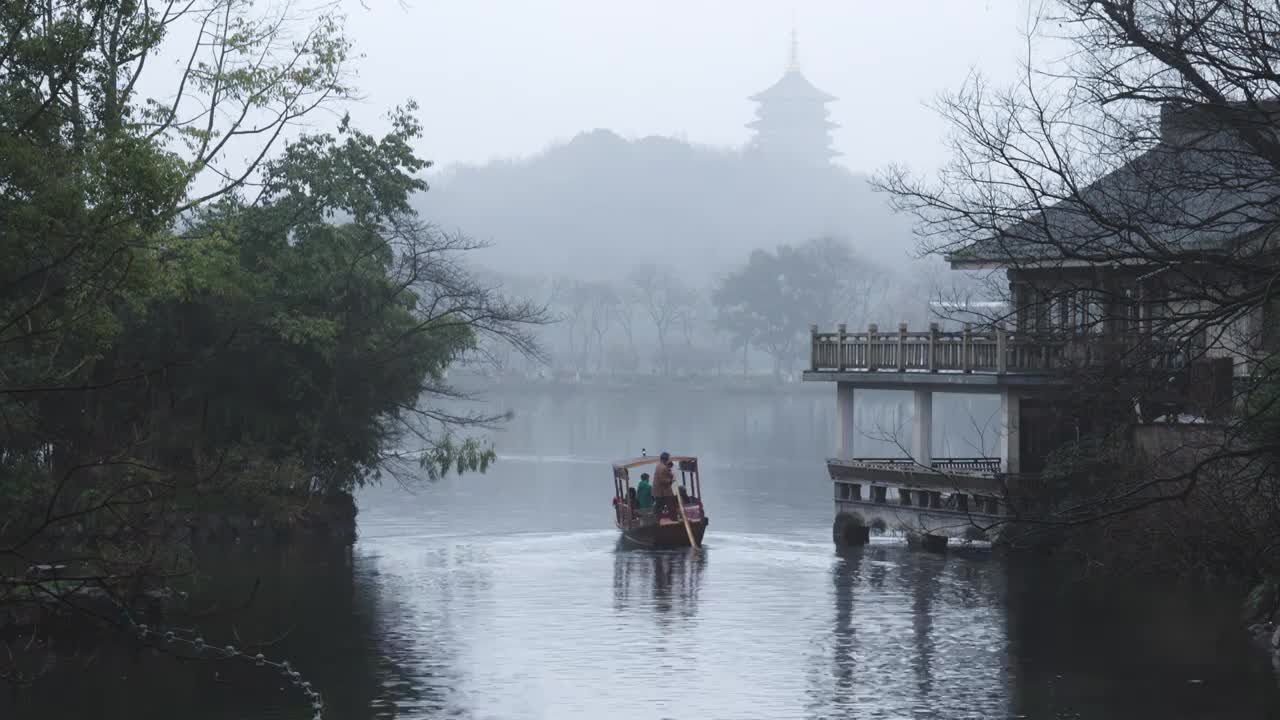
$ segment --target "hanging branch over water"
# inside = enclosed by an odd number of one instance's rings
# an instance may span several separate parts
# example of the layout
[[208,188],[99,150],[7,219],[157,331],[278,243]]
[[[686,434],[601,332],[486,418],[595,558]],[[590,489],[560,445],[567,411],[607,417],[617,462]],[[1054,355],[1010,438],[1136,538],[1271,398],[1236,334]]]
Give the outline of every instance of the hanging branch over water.
[[[187,516],[243,506],[284,516],[309,509],[314,495],[338,495],[372,480],[412,432],[430,472],[484,468],[492,454],[474,440],[455,441],[451,431],[498,420],[441,411],[437,400],[461,397],[443,381],[448,367],[488,337],[535,356],[539,350],[525,328],[540,321],[538,310],[474,279],[460,255],[478,246],[462,236],[440,233],[413,214],[408,199],[427,187],[418,175],[430,165],[411,149],[422,134],[411,103],[390,113],[391,129],[380,138],[361,132],[344,117],[333,132],[295,133],[300,121],[352,93],[345,74],[349,47],[333,5],[311,13],[289,5],[263,8],[238,0],[208,3],[5,3],[0,53],[0,216],[6,219],[0,262],[0,608],[55,607],[86,615],[81,599],[92,596],[124,612],[168,591],[194,569]],[[181,72],[157,99],[141,96],[159,56],[181,49]],[[90,614],[97,621],[133,633],[131,622]]]

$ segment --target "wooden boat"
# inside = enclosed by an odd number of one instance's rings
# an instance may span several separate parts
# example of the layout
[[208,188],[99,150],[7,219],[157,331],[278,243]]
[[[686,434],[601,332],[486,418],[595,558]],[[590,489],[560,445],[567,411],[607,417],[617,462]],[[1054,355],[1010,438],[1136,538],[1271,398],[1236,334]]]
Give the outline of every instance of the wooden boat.
[[631,471],[636,468],[657,467],[659,456],[644,456],[613,463],[615,523],[627,543],[643,547],[659,548],[688,547],[692,544],[699,547],[709,522],[701,498],[700,476],[696,456],[673,456],[669,458],[677,471],[675,487],[679,495],[670,512],[659,515],[652,506],[644,509],[639,508],[635,489],[631,484]]

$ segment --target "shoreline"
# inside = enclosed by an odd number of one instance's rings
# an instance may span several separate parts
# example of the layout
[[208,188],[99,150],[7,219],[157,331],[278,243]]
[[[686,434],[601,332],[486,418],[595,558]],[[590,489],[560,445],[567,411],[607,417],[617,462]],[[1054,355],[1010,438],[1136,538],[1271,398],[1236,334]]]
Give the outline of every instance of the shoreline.
[[[349,547],[356,542],[358,507],[351,493],[339,493],[329,496],[271,496],[277,502],[264,502],[261,497],[216,508],[210,507],[185,509],[175,512],[165,542],[175,544],[197,556],[203,551],[235,547],[248,549],[300,547],[306,549]],[[26,600],[16,599],[0,608],[0,639],[19,639],[27,635],[46,634],[77,625],[77,619],[85,614],[109,617],[120,611],[118,600],[102,587],[92,585],[74,588],[69,594],[57,589],[64,583],[58,578],[63,566],[34,566],[27,569],[23,582],[48,583],[52,589]],[[128,602],[129,610],[140,613],[152,625],[162,623],[165,617],[179,610],[187,594],[168,583],[142,591]]]
[[820,383],[804,383],[797,378],[776,378],[772,376],[671,376],[649,375],[551,376],[493,375],[480,373],[454,372],[447,378],[460,387],[467,388],[481,386],[488,390],[521,391],[579,391],[583,390],[604,391],[653,390],[665,389],[696,392],[731,391],[764,394],[774,394],[804,392],[816,392],[822,389]]

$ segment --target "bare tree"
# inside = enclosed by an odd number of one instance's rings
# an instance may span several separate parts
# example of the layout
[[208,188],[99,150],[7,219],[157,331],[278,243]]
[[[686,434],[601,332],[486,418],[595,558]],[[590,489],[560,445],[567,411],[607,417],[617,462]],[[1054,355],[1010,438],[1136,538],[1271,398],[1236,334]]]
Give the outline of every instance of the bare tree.
[[584,358],[589,351],[590,338],[587,318],[589,307],[589,298],[582,290],[581,280],[558,275],[552,283],[551,301],[556,313],[555,318],[558,326],[565,333],[568,354],[567,359],[569,366],[576,370],[586,370]]
[[[478,336],[472,353],[489,362],[492,346],[507,348],[525,357],[540,360],[544,352],[532,330],[548,322],[547,308],[539,303],[507,296],[496,282],[483,280],[465,264],[465,255],[488,246],[461,233],[447,233],[412,214],[398,216],[381,242],[397,258],[391,273],[396,282],[380,302],[387,305],[413,302],[417,321],[379,352],[388,357],[401,351],[414,335],[461,329]],[[458,452],[473,452],[474,445],[457,445],[451,440],[457,431],[473,428],[493,428],[509,416],[504,413],[471,412],[463,413],[442,410],[440,401],[474,398],[441,378],[426,376],[416,390],[417,404],[399,407],[401,412],[387,421],[394,423],[379,469],[405,484],[416,481],[425,467],[430,480],[458,465]]]
[[658,341],[658,365],[663,375],[669,375],[671,370],[668,341],[670,331],[676,323],[682,309],[693,301],[693,292],[671,269],[650,265],[642,265],[634,269],[629,278],[638,295],[641,305],[655,329]]
[[[1054,457],[1060,475],[1072,477],[1041,521],[1076,526],[1177,501],[1195,504],[1201,528],[1214,523],[1270,548],[1280,536],[1277,471],[1277,298],[1280,263],[1275,239],[1280,207],[1280,76],[1275,69],[1280,11],[1273,3],[1164,0],[1062,0],[1033,18],[1024,73],[1015,88],[995,90],[978,77],[937,105],[952,127],[953,160],[934,178],[918,178],[896,167],[878,180],[899,208],[916,214],[924,253],[947,257],[955,266],[999,269],[987,277],[988,293],[1005,301],[988,322],[1010,322],[1070,357],[1076,390],[1061,399],[1077,428],[1092,420],[1092,431]],[[1189,414],[1216,420],[1175,463],[1164,450],[1133,451],[1133,424]],[[1064,59],[1040,60],[1029,49],[1058,28],[1069,50]],[[1224,363],[1233,370],[1234,382],[1220,394],[1197,392],[1214,384],[1195,380]],[[1272,560],[1260,561],[1271,574],[1280,570]],[[1171,507],[1186,529],[1189,516]]]
[[588,315],[588,325],[595,340],[597,354],[596,363],[596,371],[601,374],[606,368],[606,338],[619,307],[620,301],[613,289],[604,283],[591,283],[585,287],[590,303],[590,309]]
[[640,297],[638,289],[629,284],[620,286],[615,292],[618,300],[614,316],[626,337],[626,356],[629,360],[625,369],[630,372],[634,372],[638,366],[638,350],[635,339],[635,322]]

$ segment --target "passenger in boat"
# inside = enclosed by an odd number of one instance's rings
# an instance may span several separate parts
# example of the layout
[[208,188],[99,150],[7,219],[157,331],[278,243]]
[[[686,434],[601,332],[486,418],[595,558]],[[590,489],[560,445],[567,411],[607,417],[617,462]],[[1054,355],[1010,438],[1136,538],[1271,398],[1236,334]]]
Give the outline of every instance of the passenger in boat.
[[642,510],[647,509],[653,505],[654,500],[651,486],[649,481],[650,477],[646,472],[641,477],[636,489],[637,508]]
[[661,455],[654,473],[653,494],[658,515],[668,514],[674,511],[674,494],[673,489],[674,481],[673,464],[668,453],[664,451]]

